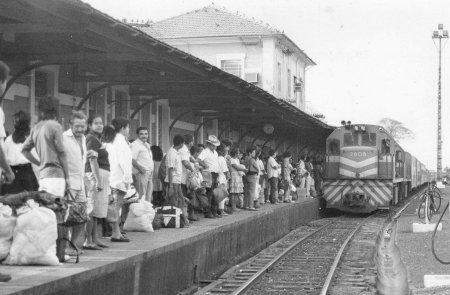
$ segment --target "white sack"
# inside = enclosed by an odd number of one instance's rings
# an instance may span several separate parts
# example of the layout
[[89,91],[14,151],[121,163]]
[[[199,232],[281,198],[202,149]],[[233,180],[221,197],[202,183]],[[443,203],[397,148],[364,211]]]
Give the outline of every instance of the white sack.
[[124,225],[124,230],[133,231],[152,232],[154,231],[152,225],[153,220],[155,215],[155,210],[150,202],[146,201],[142,198],[138,203],[132,203],[130,206],[130,210],[127,218]]
[[13,241],[11,246],[9,255],[3,263],[11,265],[58,265],[60,264],[56,255],[57,225],[56,217],[53,211],[45,207],[41,207],[32,200],[28,200],[27,204],[17,210],[18,216],[16,226],[13,233]]
[[12,242],[13,232],[16,225],[16,217],[12,216],[12,209],[8,206],[0,203],[0,262],[7,257],[9,253]]

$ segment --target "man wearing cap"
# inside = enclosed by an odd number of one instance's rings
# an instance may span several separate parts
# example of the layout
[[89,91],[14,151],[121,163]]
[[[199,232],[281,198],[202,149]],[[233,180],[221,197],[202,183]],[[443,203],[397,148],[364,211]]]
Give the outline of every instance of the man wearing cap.
[[200,165],[204,168],[203,173],[202,172],[204,179],[208,182],[206,190],[210,206],[211,207],[206,210],[205,215],[206,218],[218,217],[218,205],[215,201],[213,197],[213,191],[217,186],[217,182],[219,166],[218,154],[217,154],[216,150],[220,143],[216,136],[210,134],[205,142],[205,147],[198,157]]

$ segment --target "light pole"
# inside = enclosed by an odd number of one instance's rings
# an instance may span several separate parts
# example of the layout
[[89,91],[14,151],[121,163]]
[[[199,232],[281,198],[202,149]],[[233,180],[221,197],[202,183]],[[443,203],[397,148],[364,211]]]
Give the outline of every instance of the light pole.
[[441,67],[442,44],[442,39],[448,39],[448,31],[443,29],[443,24],[438,24],[438,30],[433,32],[432,38],[434,42],[437,38],[438,42],[439,59],[438,72],[438,93],[437,97],[438,101],[437,115],[438,119],[437,124],[437,180],[441,180],[442,170],[442,151],[441,128],[441,71],[442,65]]

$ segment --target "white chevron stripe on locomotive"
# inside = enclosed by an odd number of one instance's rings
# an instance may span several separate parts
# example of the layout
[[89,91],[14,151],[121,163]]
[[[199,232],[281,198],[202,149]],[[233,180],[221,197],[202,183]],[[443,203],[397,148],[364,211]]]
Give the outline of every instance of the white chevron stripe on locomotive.
[[340,167],[339,170],[339,174],[343,176],[355,178],[353,177],[356,177],[356,173],[352,171],[347,170]]
[[376,176],[378,172],[378,169],[376,168],[372,168],[374,169],[367,170],[360,173],[359,176],[361,177]]
[[340,160],[341,163],[355,168],[361,168],[366,166],[377,162],[377,156],[373,157],[372,157],[359,162],[357,161],[355,161],[345,157],[341,157]]

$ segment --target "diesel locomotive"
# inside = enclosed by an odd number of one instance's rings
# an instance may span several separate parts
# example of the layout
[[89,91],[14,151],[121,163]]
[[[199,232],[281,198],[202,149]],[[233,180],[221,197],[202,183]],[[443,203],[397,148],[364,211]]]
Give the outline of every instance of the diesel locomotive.
[[362,124],[349,124],[336,128],[326,140],[326,154],[323,189],[323,196],[326,203],[326,208],[335,208],[345,212],[362,213],[368,213],[378,209],[388,209],[390,204],[395,204],[401,199],[406,197],[410,191],[417,188],[431,180],[430,173],[422,163],[402,148],[382,126]]

